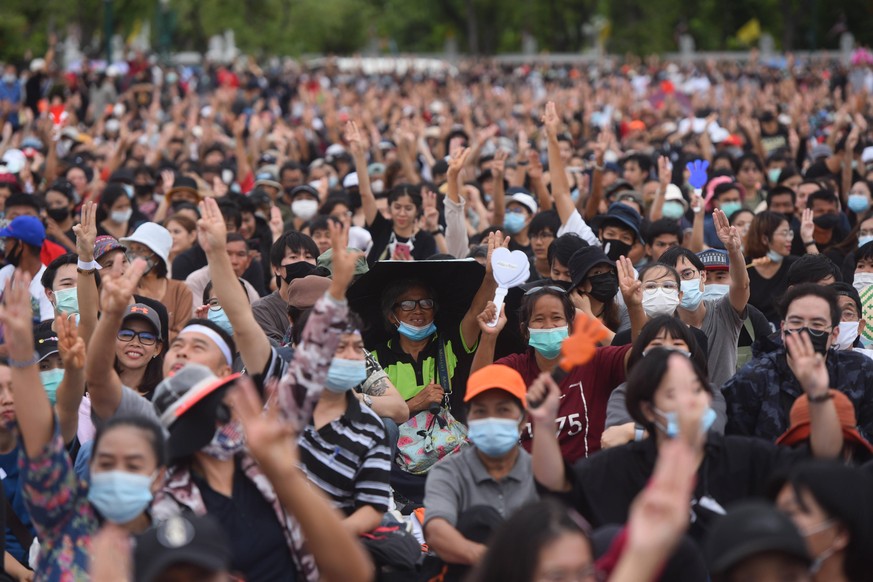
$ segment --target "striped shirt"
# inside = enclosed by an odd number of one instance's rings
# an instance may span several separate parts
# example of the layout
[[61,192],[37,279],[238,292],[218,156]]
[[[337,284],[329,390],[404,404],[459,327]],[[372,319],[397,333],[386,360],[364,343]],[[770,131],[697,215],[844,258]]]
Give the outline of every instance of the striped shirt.
[[347,395],[347,408],[344,415],[316,430],[311,424],[299,435],[298,442],[302,467],[310,480],[327,494],[346,515],[350,515],[360,507],[370,505],[383,514],[388,508],[390,493],[389,483],[391,467],[391,455],[386,431],[379,417],[367,407],[361,405],[350,391]]

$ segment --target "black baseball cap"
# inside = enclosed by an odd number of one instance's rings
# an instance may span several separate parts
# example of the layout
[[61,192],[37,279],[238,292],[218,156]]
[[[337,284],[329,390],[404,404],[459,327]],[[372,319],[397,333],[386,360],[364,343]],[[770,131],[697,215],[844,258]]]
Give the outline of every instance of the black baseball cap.
[[134,552],[135,582],[152,582],[159,579],[169,567],[177,565],[194,565],[215,573],[227,571],[230,565],[231,548],[226,534],[220,524],[210,515],[199,516],[188,513],[173,516],[137,537]]
[[34,330],[34,348],[36,351],[40,362],[41,361],[53,354],[58,353],[58,338],[56,332],[51,330],[50,326],[40,326]]
[[724,574],[747,559],[765,553],[777,553],[790,556],[807,565],[812,563],[803,538],[792,521],[770,504],[760,501],[750,501],[735,505],[728,513],[715,522],[705,542],[705,554],[711,575]]
[[578,287],[586,278],[589,271],[596,266],[601,264],[605,264],[615,268],[615,262],[609,259],[602,249],[596,246],[587,246],[579,249],[572,255],[567,266],[569,270],[572,281],[572,288]]

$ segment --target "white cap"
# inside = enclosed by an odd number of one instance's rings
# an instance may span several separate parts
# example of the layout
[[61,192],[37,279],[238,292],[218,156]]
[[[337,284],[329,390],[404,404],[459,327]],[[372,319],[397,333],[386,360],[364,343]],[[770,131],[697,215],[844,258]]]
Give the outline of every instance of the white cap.
[[45,69],[46,62],[44,58],[36,58],[31,61],[30,66],[30,70],[35,73],[41,71]]
[[351,172],[343,178],[342,186],[347,189],[359,186],[359,182],[357,172]]
[[873,161],[873,146],[869,146],[864,148],[861,155],[861,159],[862,163],[866,164]]
[[532,214],[536,214],[538,210],[538,205],[535,199],[531,195],[521,192],[517,192],[507,197],[507,202],[516,202],[526,207]]
[[123,238],[118,241],[125,246],[132,241],[143,245],[150,249],[163,260],[164,264],[169,268],[169,253],[173,243],[171,235],[167,229],[153,222],[146,222],[141,225],[133,232],[131,236]]
[[326,157],[333,157],[340,156],[346,153],[346,149],[342,145],[338,144],[332,144],[326,149],[325,154]]
[[687,209],[688,204],[684,198],[680,189],[677,185],[671,183],[667,187],[665,193],[665,201],[678,201]]

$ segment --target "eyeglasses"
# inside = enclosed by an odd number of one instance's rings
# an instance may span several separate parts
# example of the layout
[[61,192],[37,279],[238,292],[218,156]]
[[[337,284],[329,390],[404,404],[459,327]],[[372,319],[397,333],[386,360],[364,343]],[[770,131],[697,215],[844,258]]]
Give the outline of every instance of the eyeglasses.
[[139,342],[143,345],[148,346],[154,345],[158,339],[155,333],[145,331],[135,332],[134,330],[128,329],[120,329],[117,335],[117,339],[127,343],[131,342],[134,338],[138,338]]
[[648,281],[642,285],[643,290],[647,292],[652,292],[660,288],[661,288],[669,292],[678,292],[679,287],[675,281],[665,281],[661,283],[653,281]]
[[216,298],[212,298],[207,302],[210,311],[218,311],[222,309],[221,305],[218,299]]
[[778,236],[786,238],[788,240],[793,240],[793,239],[795,235],[794,231],[789,229],[790,230],[784,230],[776,231],[774,232],[774,236]]
[[394,306],[395,308],[399,307],[403,311],[413,311],[417,307],[423,310],[431,310],[434,308],[435,304],[434,300],[429,298],[424,298],[417,300],[406,300],[398,302]]
[[684,281],[688,281],[693,280],[699,277],[699,273],[696,269],[692,269],[688,268],[690,269],[685,269],[680,272],[681,279]]

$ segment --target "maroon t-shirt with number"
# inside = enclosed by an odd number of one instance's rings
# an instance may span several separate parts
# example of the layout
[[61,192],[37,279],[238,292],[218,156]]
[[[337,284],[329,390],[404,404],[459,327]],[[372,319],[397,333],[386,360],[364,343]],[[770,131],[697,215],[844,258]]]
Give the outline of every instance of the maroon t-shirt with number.
[[[625,357],[632,345],[598,347],[595,356],[591,362],[573,369],[560,385],[562,395],[556,422],[556,429],[563,458],[570,463],[594,453],[600,449],[600,439],[605,426],[608,399],[612,391],[625,380]],[[494,363],[506,365],[518,371],[529,386],[541,373],[531,347],[524,353],[510,355],[500,359]],[[529,423],[521,435],[521,443],[527,451],[531,450],[532,427]]]

